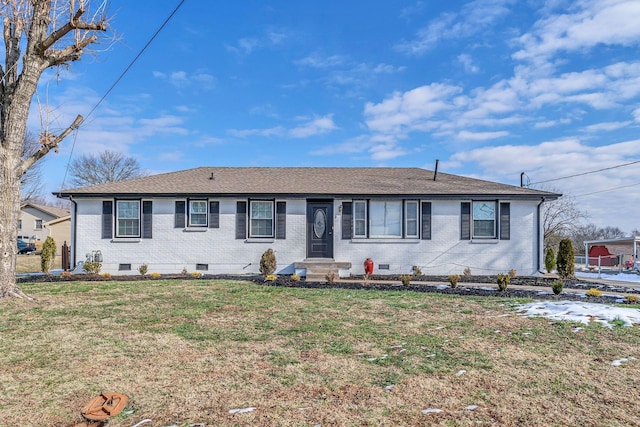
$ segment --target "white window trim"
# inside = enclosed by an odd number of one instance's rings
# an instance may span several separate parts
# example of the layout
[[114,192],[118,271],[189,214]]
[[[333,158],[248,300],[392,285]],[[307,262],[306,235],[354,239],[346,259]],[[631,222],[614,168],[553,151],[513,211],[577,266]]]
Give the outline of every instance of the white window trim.
[[[354,200],[353,203],[353,235],[352,233],[354,239],[363,239],[367,238],[368,214],[368,203],[364,200]],[[357,227],[356,226],[356,219],[357,221],[356,214],[357,210],[356,205],[363,204],[364,206],[364,219],[359,219],[364,222],[364,234],[356,234]]]
[[[371,210],[371,206],[377,203],[394,203],[400,205],[400,223],[399,221],[400,228],[399,233],[394,235],[384,235],[373,234],[371,231],[373,227],[369,224],[370,235],[369,236],[370,238],[379,239],[403,239],[403,220],[404,222],[403,213],[403,200],[371,200],[369,203],[369,210]],[[370,212],[368,212],[368,217],[371,218]],[[368,220],[371,221],[371,219]]]
[[[470,226],[471,230],[471,240],[487,241],[490,240],[498,240],[498,235],[497,231],[498,227],[497,221],[498,211],[498,203],[494,200],[475,200],[471,202],[471,222]],[[476,236],[475,233],[474,203],[484,203],[488,204],[492,203],[494,205],[493,222],[493,236]]]
[[[420,235],[420,202],[417,200],[405,200],[404,213],[404,228],[405,238],[410,239],[419,239]],[[416,227],[416,231],[415,235],[408,234],[408,216],[407,214],[409,210],[409,205],[415,205],[416,219],[415,217]]]
[[[209,222],[208,213],[208,200],[204,199],[189,199],[187,207],[188,210],[187,227],[200,228],[204,227],[205,229],[208,225],[208,220]],[[205,214],[205,224],[192,224],[192,216],[193,212],[192,205],[193,202],[200,203],[204,203],[205,207],[204,216]],[[202,215],[202,213],[198,213],[198,215]]]
[[[249,234],[249,239],[267,239],[275,237],[275,200],[249,200],[249,216],[248,220]],[[252,215],[254,203],[270,203],[271,213],[271,233],[268,235],[260,235],[254,234],[253,229]]]
[[[120,200],[115,200],[114,209],[115,207],[115,237],[120,238],[141,238],[141,231],[142,223],[141,225],[142,209],[142,201],[138,199],[134,200],[128,199],[124,199]],[[119,223],[119,213],[118,204],[122,202],[124,203],[129,202],[138,202],[138,215],[137,219],[138,223],[138,234],[134,235],[120,235],[119,230],[120,230]],[[127,219],[134,219],[132,218],[124,218]]]
[[42,230],[43,228],[43,220],[41,219],[35,219],[34,222],[34,230]]

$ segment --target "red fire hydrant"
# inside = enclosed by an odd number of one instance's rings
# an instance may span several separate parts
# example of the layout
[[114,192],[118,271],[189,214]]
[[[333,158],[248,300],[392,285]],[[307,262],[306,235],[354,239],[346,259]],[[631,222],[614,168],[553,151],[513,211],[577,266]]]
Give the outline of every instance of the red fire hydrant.
[[364,266],[365,274],[369,276],[371,276],[373,273],[374,267],[374,263],[371,258],[367,258],[364,262]]

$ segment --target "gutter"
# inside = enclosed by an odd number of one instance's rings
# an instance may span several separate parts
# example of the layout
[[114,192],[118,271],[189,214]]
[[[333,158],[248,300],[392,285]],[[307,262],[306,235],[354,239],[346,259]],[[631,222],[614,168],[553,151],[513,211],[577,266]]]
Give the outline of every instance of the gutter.
[[72,223],[73,227],[71,231],[72,231],[71,246],[72,244],[72,255],[70,261],[70,270],[74,270],[76,266],[76,256],[77,250],[76,243],[77,237],[76,239],[77,233],[77,203],[70,194],[69,196],[69,200],[73,205],[73,214]]

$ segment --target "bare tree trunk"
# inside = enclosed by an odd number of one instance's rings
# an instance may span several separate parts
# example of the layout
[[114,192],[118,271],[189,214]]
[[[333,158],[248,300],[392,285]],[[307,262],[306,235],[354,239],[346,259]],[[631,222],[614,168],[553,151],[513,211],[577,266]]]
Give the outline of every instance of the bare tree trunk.
[[[93,15],[97,22],[82,22],[81,18],[90,0],[3,0],[0,4],[0,13],[4,26],[2,35],[5,47],[4,67],[0,67],[0,162],[0,297],[26,297],[16,285],[17,227],[20,211],[21,193],[20,181],[25,172],[51,150],[57,150],[58,144],[83,121],[79,115],[72,125],[59,135],[53,135],[44,128],[38,140],[40,148],[25,157],[23,147],[25,140],[27,119],[32,100],[43,72],[48,68],[64,65],[81,58],[83,49],[97,40],[96,32],[106,30],[105,18]],[[99,11],[104,11],[104,1],[97,0]]]

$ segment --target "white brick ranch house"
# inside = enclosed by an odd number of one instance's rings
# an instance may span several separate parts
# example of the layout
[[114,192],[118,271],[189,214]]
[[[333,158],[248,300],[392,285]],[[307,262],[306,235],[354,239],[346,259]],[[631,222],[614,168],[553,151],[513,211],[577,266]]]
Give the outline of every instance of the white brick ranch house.
[[193,169],[150,176],[132,180],[60,191],[57,196],[72,201],[72,264],[85,260],[85,254],[101,251],[102,271],[114,274],[138,274],[139,265],[147,264],[149,272],[176,274],[185,269],[210,274],[245,274],[258,272],[260,257],[270,247],[276,252],[278,274],[298,273],[304,276],[313,261],[333,263],[342,277],[364,274],[363,261],[370,257],[375,263],[374,274],[408,274],[417,265],[425,275],[461,274],[466,266],[475,274],[494,274],[514,269],[521,275],[537,274],[542,264],[541,204],[561,195],[416,168],[303,168],[201,167]]

